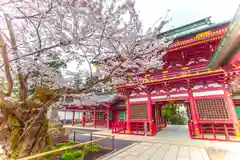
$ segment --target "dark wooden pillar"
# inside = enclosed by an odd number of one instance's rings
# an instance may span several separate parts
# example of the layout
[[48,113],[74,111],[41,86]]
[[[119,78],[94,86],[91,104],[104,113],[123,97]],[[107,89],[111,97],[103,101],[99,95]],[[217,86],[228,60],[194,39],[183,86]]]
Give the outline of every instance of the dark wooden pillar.
[[64,123],[66,123],[66,118],[67,110],[65,108],[64,117]]
[[159,112],[160,108],[159,110],[160,106],[159,104],[155,104],[155,108],[154,106],[155,112],[155,121],[157,129],[158,132],[160,129],[160,113]]
[[72,126],[74,126],[75,116],[75,110],[73,110],[72,114],[73,112],[72,117]]
[[163,128],[164,120],[162,112],[163,106],[161,104],[159,111],[160,120],[159,118],[160,121],[160,128]]
[[93,121],[94,128],[96,128],[96,108],[94,108]]
[[106,120],[108,130],[110,127],[109,125],[110,121],[109,123],[110,119],[110,108],[108,106],[107,111],[106,117],[107,115]]

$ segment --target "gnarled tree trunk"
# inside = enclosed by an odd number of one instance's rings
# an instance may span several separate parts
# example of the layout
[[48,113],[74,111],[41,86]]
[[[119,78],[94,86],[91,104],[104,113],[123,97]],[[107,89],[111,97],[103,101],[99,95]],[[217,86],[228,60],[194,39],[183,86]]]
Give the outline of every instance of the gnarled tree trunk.
[[[0,33],[0,43],[2,58],[3,59],[5,76],[8,84],[7,92],[0,91],[0,109],[4,116],[2,127],[2,134],[4,138],[5,145],[3,147],[5,154],[10,158],[22,157],[43,151],[48,142],[48,121],[46,116],[47,112],[47,108],[51,103],[54,98],[55,92],[47,88],[37,89],[32,98],[28,98],[28,88],[27,81],[28,75],[24,76],[21,70],[21,67],[19,63],[16,64],[17,68],[17,73],[19,85],[19,99],[16,103],[11,99],[11,95],[13,88],[13,80],[10,68],[8,54],[7,55],[6,45],[4,42],[3,38]],[[17,49],[15,38],[12,28],[11,21],[5,16],[7,26],[9,31],[10,41],[14,55],[18,58],[18,54]]]
[[[5,108],[5,115],[4,113],[5,118],[3,124],[2,132],[4,139],[5,144],[3,147],[5,154],[10,158],[23,157],[27,156],[31,154],[42,152],[46,146],[46,145],[50,144],[49,140],[48,131],[48,120],[46,116],[46,111],[45,107],[42,107],[37,104],[32,102],[25,103],[26,106],[19,108],[19,105],[17,108],[19,109],[13,108],[18,111],[13,113],[8,107],[4,107],[1,104],[1,108]],[[16,112],[21,112],[20,114]]]

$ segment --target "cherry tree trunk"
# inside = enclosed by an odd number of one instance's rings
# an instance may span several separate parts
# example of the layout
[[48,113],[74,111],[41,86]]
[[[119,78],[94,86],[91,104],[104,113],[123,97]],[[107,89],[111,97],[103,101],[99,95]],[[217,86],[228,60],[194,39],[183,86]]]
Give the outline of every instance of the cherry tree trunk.
[[10,113],[4,114],[6,115],[6,119],[4,123],[3,124],[3,132],[5,144],[3,147],[3,149],[6,155],[10,158],[23,157],[27,156],[31,154],[39,153],[44,151],[44,149],[49,142],[48,129],[48,121],[46,116],[46,112],[33,108],[33,109],[27,112],[29,113],[23,117],[28,117],[23,119],[18,119],[17,117]]

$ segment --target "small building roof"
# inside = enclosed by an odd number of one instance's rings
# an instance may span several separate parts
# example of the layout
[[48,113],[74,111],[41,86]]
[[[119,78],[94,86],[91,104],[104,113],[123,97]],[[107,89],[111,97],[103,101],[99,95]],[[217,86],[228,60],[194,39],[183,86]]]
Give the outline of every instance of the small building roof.
[[84,106],[94,106],[103,105],[107,104],[112,103],[118,99],[119,97],[117,93],[113,92],[103,92],[101,93],[100,93],[92,95],[86,96],[81,100],[81,104]]
[[124,109],[126,105],[126,101],[124,100],[117,100],[119,101],[115,101],[117,102],[112,105],[111,104],[111,108],[123,108],[124,106]]

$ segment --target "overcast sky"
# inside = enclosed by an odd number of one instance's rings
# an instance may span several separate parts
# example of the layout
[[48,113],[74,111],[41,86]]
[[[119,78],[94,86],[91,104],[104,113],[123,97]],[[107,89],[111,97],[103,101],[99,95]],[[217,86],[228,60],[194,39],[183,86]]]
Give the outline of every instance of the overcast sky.
[[[141,21],[142,19],[144,30],[145,30],[152,26],[160,17],[165,17],[168,9],[171,9],[167,17],[172,19],[169,24],[166,28],[171,29],[177,27],[211,16],[212,18],[212,22],[219,22],[231,19],[236,11],[240,3],[240,0],[136,0],[136,7],[139,12]],[[68,65],[68,69],[74,71],[77,64],[73,62]],[[87,63],[83,63],[81,67],[88,67]]]
[[178,27],[198,20],[204,18],[211,16],[213,22],[219,22],[231,19],[232,18],[240,3],[240,0],[136,0],[136,7],[140,13],[140,18],[142,21],[145,29],[152,26],[156,21],[159,17],[163,17],[166,13],[167,9],[170,9],[169,18],[172,18],[172,21],[170,22],[168,27]]

